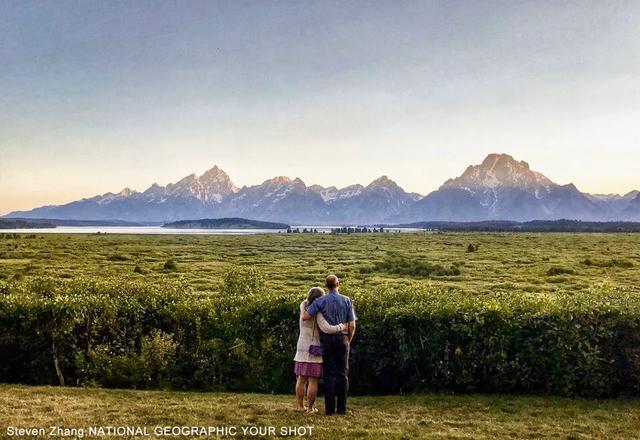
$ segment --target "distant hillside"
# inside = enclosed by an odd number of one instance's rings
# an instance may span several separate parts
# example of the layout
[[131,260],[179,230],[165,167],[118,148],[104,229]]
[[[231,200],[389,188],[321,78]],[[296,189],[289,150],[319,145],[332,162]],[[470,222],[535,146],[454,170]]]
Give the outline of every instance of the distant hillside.
[[280,229],[285,230],[290,228],[289,224],[259,221],[241,218],[221,218],[217,219],[184,220],[168,223],[163,225],[164,228],[197,229]]
[[[63,219],[35,218],[16,218],[5,217],[0,218],[0,222],[13,221],[21,221],[28,225],[23,228],[45,227],[49,228],[59,226],[141,226],[151,224],[147,223],[143,224],[138,222],[125,221],[119,220],[85,220]],[[45,224],[49,226],[32,226],[35,224]]]
[[635,233],[640,232],[640,222],[593,222],[573,220],[557,220],[553,221],[539,220],[527,222],[500,221],[460,222],[419,222],[400,225],[396,225],[396,227],[423,229],[445,231],[452,232],[456,231],[461,232],[618,232]]
[[26,219],[22,219],[0,218],[0,229],[12,229],[47,228],[53,228],[57,227],[53,224],[36,220]]

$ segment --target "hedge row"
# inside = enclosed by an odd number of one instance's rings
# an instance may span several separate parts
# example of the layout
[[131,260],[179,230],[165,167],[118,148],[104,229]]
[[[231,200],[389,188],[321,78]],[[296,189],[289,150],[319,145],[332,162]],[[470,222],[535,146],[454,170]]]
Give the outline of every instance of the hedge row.
[[[253,279],[229,279],[232,290],[200,298],[177,286],[155,287],[130,281],[55,280],[45,279],[24,283],[0,285],[0,382],[146,388],[196,389],[268,392],[291,392],[294,377],[292,372],[297,328],[298,298],[267,291]],[[351,359],[351,391],[357,394],[404,393],[427,390],[474,392],[536,393],[590,396],[640,395],[640,300],[631,293],[594,293],[554,297],[532,294],[473,296],[421,287],[397,289],[390,287],[381,292],[351,291],[360,319]]]

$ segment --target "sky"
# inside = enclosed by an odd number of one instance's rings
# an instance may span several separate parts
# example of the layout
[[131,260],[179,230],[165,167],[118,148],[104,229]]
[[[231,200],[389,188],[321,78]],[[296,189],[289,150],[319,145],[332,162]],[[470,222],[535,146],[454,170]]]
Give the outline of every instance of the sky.
[[344,186],[388,175],[406,190],[426,194],[493,152],[511,154],[560,184],[573,183],[585,192],[625,193],[640,186],[640,1],[597,1],[289,1],[45,1],[0,1],[0,213],[69,201],[128,187],[142,191],[155,182],[165,184],[219,165],[238,186],[257,184],[276,175],[300,177],[305,183]]

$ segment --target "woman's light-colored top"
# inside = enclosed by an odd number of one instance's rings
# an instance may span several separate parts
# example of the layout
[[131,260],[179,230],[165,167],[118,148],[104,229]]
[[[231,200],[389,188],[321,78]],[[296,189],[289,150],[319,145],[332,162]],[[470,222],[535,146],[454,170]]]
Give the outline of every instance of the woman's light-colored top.
[[309,347],[312,345],[320,345],[320,330],[325,333],[330,334],[334,334],[344,330],[344,324],[333,325],[329,324],[321,313],[317,313],[314,319],[303,321],[302,317],[308,301],[304,300],[300,305],[300,310],[299,325],[300,333],[297,344],[297,350],[293,361],[301,362],[318,363],[322,363],[322,356],[314,356],[309,353]]

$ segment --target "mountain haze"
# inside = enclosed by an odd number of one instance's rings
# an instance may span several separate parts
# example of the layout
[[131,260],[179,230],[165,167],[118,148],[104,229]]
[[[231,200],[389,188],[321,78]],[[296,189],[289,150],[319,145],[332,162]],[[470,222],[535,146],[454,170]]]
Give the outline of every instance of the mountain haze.
[[636,195],[628,204],[623,211],[623,215],[628,219],[640,219],[640,194],[636,194]]
[[224,171],[215,166],[201,175],[192,174],[165,186],[154,184],[142,192],[126,188],[116,193],[108,193],[56,206],[44,206],[28,211],[11,212],[7,217],[16,218],[95,220],[119,220],[141,222],[166,222],[204,218],[237,217],[298,224],[369,224],[395,222],[400,223],[424,221],[459,221],[512,220],[516,221],[570,219],[594,221],[617,220],[640,220],[640,193],[636,190],[624,195],[584,194],[572,184],[557,184],[539,172],[532,170],[527,162],[517,160],[506,154],[489,154],[481,164],[469,166],[460,176],[447,180],[440,188],[424,197],[415,193],[408,193],[387,176],[383,176],[366,185],[355,184],[342,188],[314,185],[308,186],[300,179],[281,176],[266,180],[260,184],[238,188]]
[[602,206],[608,207],[617,213],[622,213],[631,205],[633,201],[640,193],[639,191],[635,190],[623,195],[615,194],[588,194],[587,196],[592,200],[598,204]]

